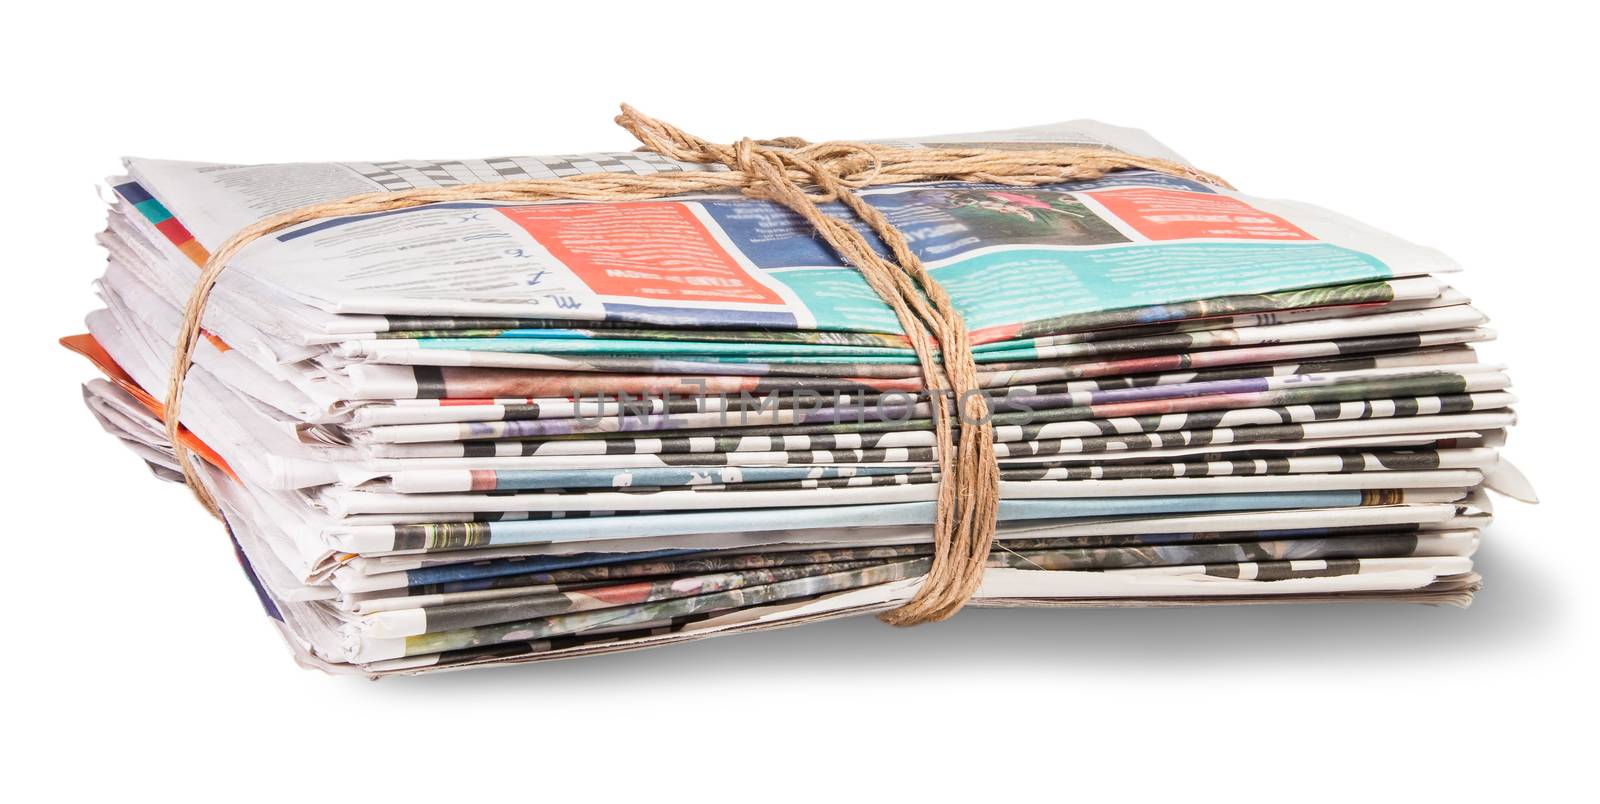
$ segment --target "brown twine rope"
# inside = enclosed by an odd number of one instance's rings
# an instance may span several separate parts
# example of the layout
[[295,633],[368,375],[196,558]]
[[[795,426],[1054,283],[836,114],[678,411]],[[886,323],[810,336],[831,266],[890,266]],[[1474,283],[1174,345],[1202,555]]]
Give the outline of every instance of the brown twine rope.
[[[610,173],[362,194],[282,212],[239,231],[212,253],[202,269],[185,308],[165,399],[166,429],[187,482],[198,500],[219,519],[219,507],[198,477],[179,433],[183,383],[192,361],[210,292],[229,261],[256,239],[311,220],[389,211],[448,201],[639,201],[689,193],[737,190],[751,197],[779,202],[804,218],[846,262],[854,267],[895,314],[911,343],[930,397],[940,468],[931,569],[913,598],[880,618],[898,626],[943,620],[958,611],[979,587],[994,535],[999,501],[999,475],[986,408],[963,319],[900,232],[853,191],[864,187],[926,181],[979,182],[1021,186],[1093,179],[1115,170],[1147,169],[1228,187],[1220,178],[1175,162],[1102,149],[1073,147],[1020,150],[961,148],[906,148],[854,142],[811,143],[795,138],[714,144],[623,105],[616,121],[650,150],[679,161],[726,166],[727,171],[689,171],[643,175]],[[819,205],[839,201],[872,230],[893,258],[882,257],[848,220],[826,214]],[[963,424],[957,429],[951,407],[959,406]]]

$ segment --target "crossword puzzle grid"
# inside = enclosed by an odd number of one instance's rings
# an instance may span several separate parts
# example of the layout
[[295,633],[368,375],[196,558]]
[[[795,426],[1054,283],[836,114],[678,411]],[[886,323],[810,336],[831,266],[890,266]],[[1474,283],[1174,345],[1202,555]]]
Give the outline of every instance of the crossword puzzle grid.
[[680,162],[650,151],[602,153],[556,157],[495,157],[480,159],[440,161],[410,160],[363,163],[345,163],[349,167],[389,191],[542,178],[554,178],[583,174],[614,172],[642,174],[671,171],[718,169],[723,167]]

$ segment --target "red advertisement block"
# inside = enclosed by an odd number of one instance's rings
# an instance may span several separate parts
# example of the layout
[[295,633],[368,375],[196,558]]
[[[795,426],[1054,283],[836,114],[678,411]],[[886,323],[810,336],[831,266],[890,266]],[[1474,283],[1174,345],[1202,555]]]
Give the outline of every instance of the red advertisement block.
[[780,305],[783,300],[735,261],[685,205],[671,201],[501,208],[500,212],[519,225],[598,294],[671,302],[729,302]]
[[1315,240],[1313,236],[1280,217],[1255,208],[1235,198],[1212,194],[1154,188],[1130,188],[1085,193],[1141,234],[1155,241],[1208,238],[1282,240]]

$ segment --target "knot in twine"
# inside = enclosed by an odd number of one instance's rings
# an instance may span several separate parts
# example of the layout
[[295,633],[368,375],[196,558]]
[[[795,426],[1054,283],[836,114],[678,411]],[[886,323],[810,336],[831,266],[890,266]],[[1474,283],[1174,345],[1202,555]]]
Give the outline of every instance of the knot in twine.
[[[641,201],[682,194],[738,190],[747,196],[778,202],[802,217],[841,258],[856,270],[895,314],[914,351],[927,392],[937,443],[939,478],[930,569],[909,601],[879,618],[899,627],[942,620],[956,613],[979,588],[994,536],[1000,495],[989,414],[962,316],[898,229],[854,191],[867,187],[928,181],[973,182],[1025,186],[1094,179],[1116,170],[1145,169],[1228,187],[1220,178],[1179,163],[1098,148],[1066,147],[1019,150],[932,147],[912,148],[854,142],[809,143],[799,138],[742,139],[730,145],[713,143],[624,105],[616,121],[649,150],[678,161],[722,166],[728,169],[647,174],[604,173],[362,194],[279,213],[237,232],[208,257],[188,300],[169,378],[164,410],[166,430],[190,489],[207,509],[221,519],[219,506],[198,475],[179,433],[184,379],[192,363],[209,294],[229,261],[255,239],[313,220],[388,211],[450,201]],[[820,205],[837,201],[870,230],[888,254],[880,254],[849,219],[828,214]]]

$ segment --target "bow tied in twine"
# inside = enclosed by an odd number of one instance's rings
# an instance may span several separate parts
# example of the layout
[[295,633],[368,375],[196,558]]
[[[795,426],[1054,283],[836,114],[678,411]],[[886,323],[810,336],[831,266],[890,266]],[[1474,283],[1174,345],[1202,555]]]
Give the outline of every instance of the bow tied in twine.
[[[236,233],[208,257],[186,306],[165,400],[165,425],[185,477],[200,503],[220,518],[220,509],[196,473],[179,434],[183,381],[192,361],[207,300],[227,262],[256,239],[311,220],[375,213],[450,201],[642,201],[689,193],[732,191],[781,204],[801,216],[846,263],[858,270],[873,291],[893,310],[915,354],[929,399],[940,469],[930,569],[910,601],[880,617],[895,626],[943,620],[958,611],[979,588],[995,532],[1000,492],[988,410],[962,317],[898,229],[855,191],[872,186],[931,181],[975,182],[1027,186],[1098,178],[1114,170],[1146,169],[1227,187],[1220,178],[1176,162],[1097,148],[1060,147],[1025,150],[932,147],[914,148],[854,142],[809,143],[796,137],[758,141],[746,138],[731,145],[714,144],[624,105],[616,121],[647,149],[681,162],[723,165],[727,170],[664,172],[651,174],[609,173],[372,193],[309,205],[271,216]],[[827,214],[821,204],[839,202],[879,240],[887,255],[876,250],[850,219]]]

